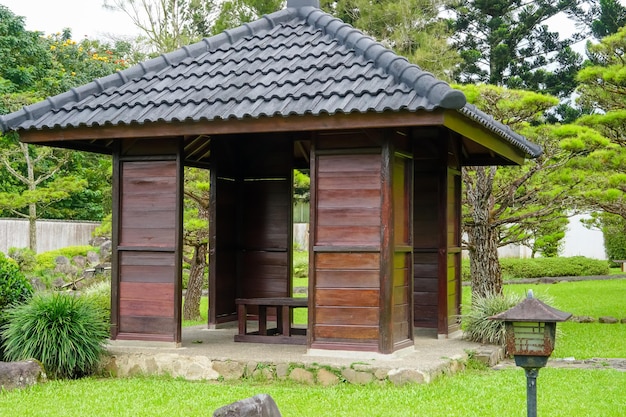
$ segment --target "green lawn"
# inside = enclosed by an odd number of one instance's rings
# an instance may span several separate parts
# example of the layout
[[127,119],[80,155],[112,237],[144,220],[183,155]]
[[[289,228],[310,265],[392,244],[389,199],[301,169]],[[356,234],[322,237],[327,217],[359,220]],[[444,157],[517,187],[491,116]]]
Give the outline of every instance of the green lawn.
[[[210,416],[215,409],[240,399],[267,392],[275,399],[283,416],[288,417],[407,417],[414,416],[513,417],[526,415],[525,378],[522,369],[509,369],[500,371],[467,371],[452,377],[443,377],[430,384],[396,387],[390,384],[362,386],[343,384],[334,387],[306,386],[288,382],[258,383],[247,381],[235,383],[193,382],[163,378],[89,379],[74,381],[54,381],[25,390],[0,393],[0,415],[9,415],[38,417],[73,416],[188,416]],[[626,415],[626,399],[622,388],[626,386],[626,373],[610,370],[570,370],[545,368],[540,372],[538,380],[538,415],[556,417],[582,417],[593,416],[614,417]]]
[[[619,319],[626,318],[626,279],[566,282],[554,284],[524,284],[506,285],[503,291],[521,294],[526,294],[528,289],[532,289],[535,295],[546,294],[554,300],[552,306],[579,316],[582,315],[591,316],[597,319],[601,316],[613,316]],[[626,358],[626,325],[622,324],[577,323],[571,322],[557,324],[558,335],[554,352],[552,356],[556,358],[574,357],[578,359],[584,359],[596,357],[615,358]],[[471,292],[469,287],[463,287],[463,306],[469,306],[471,298]]]

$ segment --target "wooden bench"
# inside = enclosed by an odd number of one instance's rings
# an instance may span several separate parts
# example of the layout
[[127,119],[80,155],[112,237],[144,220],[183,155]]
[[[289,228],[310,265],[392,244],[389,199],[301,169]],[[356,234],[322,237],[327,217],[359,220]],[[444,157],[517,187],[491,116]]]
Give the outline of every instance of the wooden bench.
[[[304,308],[308,307],[308,298],[276,297],[271,298],[240,298],[236,299],[237,310],[238,314],[238,333],[234,338],[235,342],[247,342],[281,344],[291,344],[306,345],[306,329],[293,327],[293,309],[298,308]],[[248,316],[248,309],[253,306],[258,306],[258,331],[248,332],[247,326]],[[276,308],[276,328],[267,329],[267,309],[272,307]]]
[[612,260],[612,262],[621,264],[621,270],[622,272],[626,272],[626,260]]

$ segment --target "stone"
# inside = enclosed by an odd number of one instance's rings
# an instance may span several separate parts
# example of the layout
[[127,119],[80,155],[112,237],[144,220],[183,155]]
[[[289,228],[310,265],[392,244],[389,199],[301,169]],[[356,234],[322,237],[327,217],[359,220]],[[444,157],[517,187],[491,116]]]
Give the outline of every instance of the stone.
[[62,277],[61,279],[60,277],[53,280],[52,285],[55,288],[59,288],[63,287],[64,284],[65,286],[65,282]]
[[371,383],[374,379],[374,375],[369,372],[359,371],[349,368],[342,370],[342,376],[349,382],[353,384],[362,384],[360,385]]
[[99,246],[100,258],[102,262],[110,262],[111,260],[112,248],[112,241],[108,240],[104,242]]
[[70,260],[66,256],[62,256],[60,255],[55,258],[55,264],[58,265],[68,265],[70,264]]
[[339,384],[340,380],[338,376],[326,369],[323,368],[318,371],[317,376],[317,380],[320,385],[325,386],[331,386]]
[[391,369],[385,368],[379,368],[375,370],[374,375],[378,380],[384,380],[387,378],[389,370]]
[[301,368],[294,368],[289,375],[290,379],[297,382],[302,383],[309,385],[314,385],[315,381],[313,373],[305,369]]
[[246,365],[245,369],[244,374],[245,377],[249,377],[253,376],[253,375],[256,370],[258,365],[257,362],[251,361],[249,361]]
[[402,368],[400,369],[391,370],[388,374],[388,379],[395,385],[400,386],[404,385],[408,383],[422,383],[426,382],[423,374],[415,369],[410,369]]
[[84,256],[77,255],[72,258],[72,263],[78,267],[79,268],[85,268],[87,260]]
[[571,319],[571,321],[579,323],[593,323],[596,321],[595,318],[594,318],[590,316],[573,316]]
[[92,251],[88,251],[87,254],[87,258],[86,258],[89,265],[98,265],[100,262],[100,257],[96,252]]
[[0,362],[0,388],[8,391],[18,388],[25,388],[41,382],[45,382],[47,378],[43,366],[38,361],[32,360],[26,360],[28,361],[10,362]]
[[285,363],[281,363],[276,365],[276,374],[277,378],[281,379],[285,379],[288,377],[289,371],[289,365]]
[[215,361],[213,364],[213,369],[225,380],[236,380],[241,379],[244,374],[244,365],[238,362],[234,361]]
[[267,394],[260,394],[255,396],[238,401],[215,410],[212,417],[281,417],[281,414],[275,402],[271,396]]
[[267,366],[265,366],[254,370],[252,377],[257,380],[270,381],[274,379],[274,374],[271,368]]
[[601,323],[608,324],[613,324],[618,323],[618,321],[615,317],[609,316],[601,316],[598,321]]
[[35,291],[42,291],[46,289],[46,284],[39,278],[38,278],[34,277],[36,278],[31,278],[30,282],[32,286]]
[[619,321],[623,324],[626,324],[626,318],[623,318]]

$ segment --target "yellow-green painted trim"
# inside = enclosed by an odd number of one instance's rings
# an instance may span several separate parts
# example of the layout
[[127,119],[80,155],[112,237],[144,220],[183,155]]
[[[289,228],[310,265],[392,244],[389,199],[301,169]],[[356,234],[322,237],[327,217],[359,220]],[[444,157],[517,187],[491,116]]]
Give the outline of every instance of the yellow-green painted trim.
[[513,145],[507,142],[501,137],[485,128],[472,120],[464,116],[456,110],[447,110],[444,114],[444,121],[443,125],[449,129],[481,145],[506,159],[520,165],[524,163],[525,159],[525,155]]

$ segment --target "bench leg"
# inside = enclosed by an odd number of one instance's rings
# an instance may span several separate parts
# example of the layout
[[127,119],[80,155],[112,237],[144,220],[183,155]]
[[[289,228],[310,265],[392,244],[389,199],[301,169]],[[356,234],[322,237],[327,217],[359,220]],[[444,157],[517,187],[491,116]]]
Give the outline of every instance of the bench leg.
[[281,307],[282,311],[282,326],[283,328],[281,333],[287,336],[291,336],[291,310],[289,306],[284,305]]
[[267,307],[265,306],[259,305],[259,312],[258,310],[259,318],[259,335],[267,335]]
[[247,310],[246,305],[242,304],[237,305],[238,315],[238,329],[239,335],[245,335],[247,332]]

